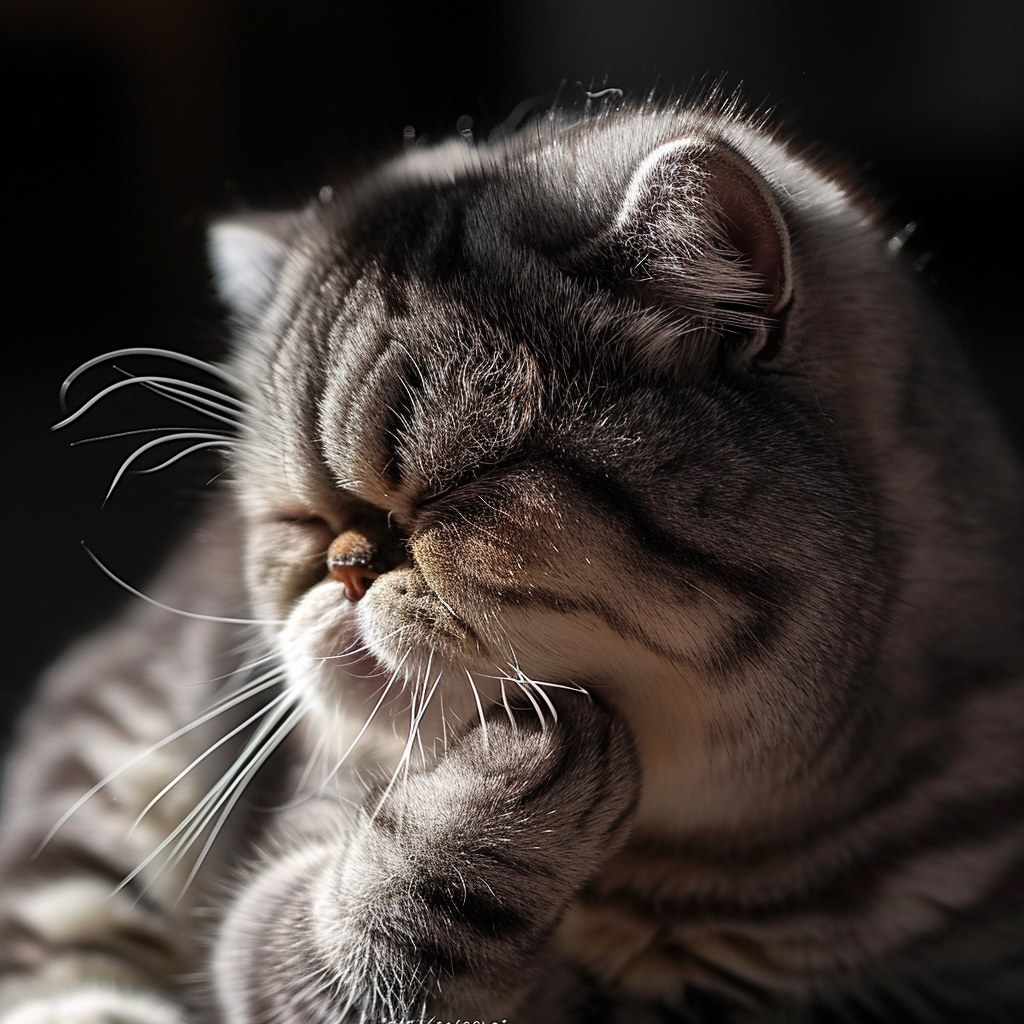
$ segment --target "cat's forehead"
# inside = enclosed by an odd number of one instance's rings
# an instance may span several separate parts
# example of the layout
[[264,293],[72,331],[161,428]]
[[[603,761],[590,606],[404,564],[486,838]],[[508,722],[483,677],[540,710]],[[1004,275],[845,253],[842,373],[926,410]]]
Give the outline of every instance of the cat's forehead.
[[[727,314],[747,295],[728,275],[701,277],[691,236],[690,192],[649,186],[645,162],[653,151],[673,167],[681,143],[665,148],[664,137],[671,126],[655,121],[622,123],[502,146],[475,148],[457,143],[403,156],[347,190],[324,193],[270,250],[270,264],[279,267],[274,297],[245,356],[260,421],[276,426],[259,444],[276,449],[266,461],[290,468],[316,466],[342,487],[402,477],[423,494],[442,489],[479,465],[497,464],[552,437],[587,437],[589,428],[619,438],[641,436],[649,392],[671,413],[680,386],[704,373],[716,350],[714,329],[705,329],[713,298],[720,295]],[[682,235],[684,260],[651,244],[647,213]],[[701,153],[703,143],[688,136],[685,146]],[[647,188],[650,211],[636,209]],[[669,285],[655,280],[655,264]]]
[[527,253],[512,254],[504,267],[486,263],[502,256],[466,246],[467,252],[435,249],[428,232],[422,248],[394,246],[398,255],[389,260],[386,245],[353,253],[336,237],[329,266],[313,266],[291,305],[291,319],[261,371],[268,384],[255,397],[277,429],[260,435],[261,479],[287,477],[295,493],[328,493],[331,485],[392,508],[397,494],[406,493],[412,501],[441,492],[485,466],[495,466],[544,447],[552,436],[583,431],[581,417],[598,419],[627,385],[622,356],[631,346],[611,302],[542,265]]

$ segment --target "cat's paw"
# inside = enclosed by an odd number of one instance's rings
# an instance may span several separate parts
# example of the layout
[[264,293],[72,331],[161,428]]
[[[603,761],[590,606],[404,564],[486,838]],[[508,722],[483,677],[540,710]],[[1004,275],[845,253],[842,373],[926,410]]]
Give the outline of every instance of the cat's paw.
[[579,693],[553,699],[558,715],[500,705],[427,769],[410,773],[370,794],[342,840],[313,843],[276,863],[252,883],[228,915],[218,947],[215,972],[225,1021],[240,1024],[272,1019],[277,1024],[331,1024],[338,1021],[516,1019],[521,992],[540,968],[539,954],[574,895],[625,839],[640,791],[640,772],[632,740],[622,719]]
[[71,992],[33,998],[0,1015],[0,1024],[185,1024],[186,1019],[182,1012],[163,1001],[148,995],[97,987]]
[[[382,807],[378,818],[385,827],[390,817],[401,823],[401,828],[414,833],[418,825],[427,834],[471,854],[478,843],[491,850],[506,847],[516,851],[518,863],[540,862],[566,873],[565,851],[575,850],[566,884],[577,885],[623,840],[639,794],[640,772],[633,744],[623,719],[582,694],[570,693],[553,698],[554,709],[497,707],[428,771],[410,775]],[[574,871],[579,875],[574,884],[568,879]]]
[[[498,708],[427,771],[410,774],[380,805],[371,806],[329,885],[340,909],[338,930],[348,951],[359,950],[364,985],[383,977],[405,987],[442,1019],[464,1017],[468,1007],[485,1007],[487,1020],[511,1015],[516,989],[525,984],[536,966],[535,958],[575,894],[625,839],[639,796],[640,772],[632,740],[621,718],[580,694],[557,702],[558,715],[541,718],[534,709]],[[376,1002],[372,990],[361,1003],[384,1017],[391,1006]],[[401,1007],[417,1006],[416,998],[406,998]]]

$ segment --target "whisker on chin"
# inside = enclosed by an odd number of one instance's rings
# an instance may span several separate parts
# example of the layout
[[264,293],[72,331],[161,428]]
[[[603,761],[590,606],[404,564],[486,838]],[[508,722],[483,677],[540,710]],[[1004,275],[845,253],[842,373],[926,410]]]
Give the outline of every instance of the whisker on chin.
[[357,735],[346,750],[338,760],[334,767],[324,780],[323,785],[336,775],[365,733],[385,700],[391,688],[398,677],[402,667],[411,652],[407,651],[402,660],[396,668],[385,686],[376,704]]
[[[410,755],[416,732],[442,677],[444,673],[439,671],[417,714],[415,710],[415,698],[411,709],[410,734],[404,750],[388,784],[374,810],[371,815],[371,821],[375,818],[382,808],[397,781],[399,774],[404,768],[407,776],[408,766],[408,759]],[[431,653],[424,676],[424,690],[429,680],[429,674],[432,663],[433,654]]]
[[477,708],[485,749],[489,749],[489,736],[483,710],[479,691],[473,680],[471,673],[467,669],[465,671]]
[[528,687],[530,691],[535,692],[547,705],[551,712],[553,722],[557,722],[558,716],[554,705],[545,693],[538,682],[532,679],[517,669],[517,677],[515,681],[522,687]]
[[501,702],[506,711],[514,731],[518,731],[518,727],[508,701],[508,696],[505,686],[506,678],[502,677],[499,679],[501,692]]
[[[542,730],[546,730],[547,726],[547,721],[539,705],[532,695],[528,687],[522,680],[513,678],[509,680],[517,685],[527,699],[533,707],[538,717]],[[526,684],[530,681],[526,679]]]
[[[444,703],[444,690],[439,691],[440,715],[442,730],[442,744],[443,752],[447,755],[448,747],[448,732],[446,714]],[[436,751],[436,739],[435,741],[435,753]]]
[[[429,701],[429,696],[417,709],[417,698],[422,699],[429,681],[434,655],[432,650],[428,657],[428,661],[425,671],[417,680],[410,697],[410,714],[409,737],[399,763],[403,768],[403,781],[407,781],[410,767],[412,750],[414,743],[419,741],[418,725]],[[422,743],[419,747],[422,757]]]

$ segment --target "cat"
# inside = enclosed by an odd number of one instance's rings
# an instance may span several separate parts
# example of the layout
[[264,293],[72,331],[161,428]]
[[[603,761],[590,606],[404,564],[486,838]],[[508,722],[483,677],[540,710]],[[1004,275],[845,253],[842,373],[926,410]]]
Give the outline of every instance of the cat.
[[150,374],[142,382],[231,426],[203,433],[196,444],[228,449],[231,475],[144,601],[66,656],[44,681],[8,767],[0,866],[0,1024],[322,1024],[401,1021],[603,1022],[1017,1021],[1024,1010],[1024,588],[1022,472],[975,389],[952,340],[861,190],[728,101],[556,111],[490,144],[414,145],[346,188],[325,188],[305,210],[228,218],[211,229],[211,258],[236,338],[229,364],[207,367],[215,387]]

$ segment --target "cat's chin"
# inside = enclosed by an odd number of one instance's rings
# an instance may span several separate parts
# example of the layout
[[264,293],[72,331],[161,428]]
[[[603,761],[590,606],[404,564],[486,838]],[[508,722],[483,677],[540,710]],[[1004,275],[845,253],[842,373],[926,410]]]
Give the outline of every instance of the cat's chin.
[[[336,757],[359,737],[361,747],[373,747],[386,758],[399,737],[403,747],[414,715],[417,719],[416,729],[425,745],[472,720],[478,707],[467,685],[463,659],[447,659],[442,653],[415,643],[402,650],[381,643],[378,637],[390,638],[394,632],[393,614],[381,614],[388,596],[378,580],[371,592],[378,600],[349,601],[339,585],[329,579],[311,588],[294,606],[276,640],[288,687],[297,696],[312,726],[329,747],[337,747]],[[448,710],[447,723],[442,725],[443,708]],[[442,699],[425,699],[442,691]]]
[[294,607],[276,641],[289,685],[312,711],[328,713],[370,711],[395,674],[368,646],[356,604],[347,600],[339,587],[332,581],[326,581],[309,590]]

